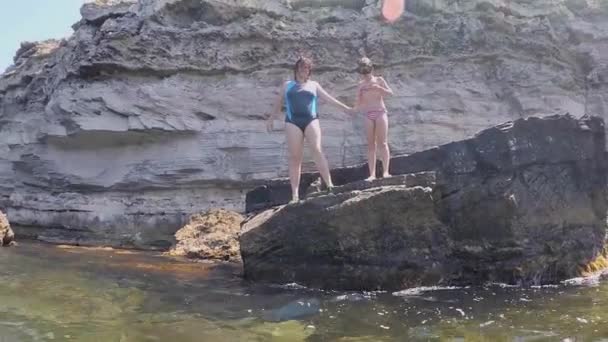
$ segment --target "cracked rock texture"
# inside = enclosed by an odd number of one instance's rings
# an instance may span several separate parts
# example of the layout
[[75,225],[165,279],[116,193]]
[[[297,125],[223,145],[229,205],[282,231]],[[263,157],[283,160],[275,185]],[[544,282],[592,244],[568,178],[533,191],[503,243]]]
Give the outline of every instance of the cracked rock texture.
[[[286,152],[281,123],[275,122],[276,131],[265,133],[262,115],[269,111],[279,85],[291,76],[291,67],[298,54],[311,55],[315,62],[314,78],[340,99],[353,104],[356,84],[355,61],[362,55],[370,56],[396,93],[387,100],[391,123],[390,144],[394,154],[406,154],[467,137],[489,126],[529,115],[571,114],[577,117],[587,113],[606,117],[608,98],[608,2],[593,0],[408,0],[406,15],[391,26],[379,20],[379,0],[150,0],[128,1],[105,0],[85,4],[73,35],[68,40],[25,43],[15,54],[15,64],[0,77],[0,209],[6,212],[18,234],[55,242],[149,248],[169,248],[176,230],[185,224],[190,214],[217,207],[243,211],[244,192],[266,179],[287,176]],[[320,105],[325,150],[332,168],[364,162],[366,149],[362,116],[353,120],[325,103]],[[314,168],[307,154],[305,170]]]

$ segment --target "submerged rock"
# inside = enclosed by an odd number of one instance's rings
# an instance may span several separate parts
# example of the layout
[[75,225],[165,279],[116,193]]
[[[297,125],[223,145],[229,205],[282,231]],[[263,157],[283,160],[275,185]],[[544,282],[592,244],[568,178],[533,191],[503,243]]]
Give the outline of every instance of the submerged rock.
[[0,246],[9,246],[14,244],[14,234],[11,228],[8,220],[5,214],[1,211],[0,212]]
[[278,308],[266,311],[263,316],[263,319],[276,322],[300,319],[318,314],[321,307],[321,302],[315,298],[303,298],[288,303]]
[[177,241],[168,253],[171,255],[177,255],[192,258],[210,259],[230,261],[240,261],[240,255],[238,241],[238,236],[240,229],[240,225],[244,218],[239,213],[221,209],[199,214],[193,215],[185,226],[176,232],[175,237]]
[[[332,170],[342,184],[332,193],[314,192],[301,202],[263,210],[245,223],[240,240],[246,278],[283,283],[294,282],[315,287],[349,289],[396,289],[424,285],[481,283],[489,281],[511,283],[540,284],[575,277],[581,272],[581,267],[597,257],[604,246],[606,231],[606,178],[607,170],[603,119],[595,117],[574,118],[568,115],[517,120],[482,131],[473,138],[452,143],[411,155],[392,158],[391,170],[393,174],[430,170],[376,181],[348,183],[364,176],[364,166]],[[263,190],[279,199],[287,180],[275,180]],[[258,196],[260,202],[251,204],[263,206],[271,201]]]

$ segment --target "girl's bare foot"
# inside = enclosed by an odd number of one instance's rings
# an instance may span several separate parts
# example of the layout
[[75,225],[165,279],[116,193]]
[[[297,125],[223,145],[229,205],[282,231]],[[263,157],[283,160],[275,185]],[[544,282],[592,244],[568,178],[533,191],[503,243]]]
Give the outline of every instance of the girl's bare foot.
[[388,173],[384,173],[382,177],[384,178],[388,178],[392,177],[392,175]]
[[288,203],[291,204],[299,202],[299,196],[293,196],[290,202]]
[[367,181],[372,181],[376,179],[376,177],[374,176],[369,176],[369,177],[364,180]]

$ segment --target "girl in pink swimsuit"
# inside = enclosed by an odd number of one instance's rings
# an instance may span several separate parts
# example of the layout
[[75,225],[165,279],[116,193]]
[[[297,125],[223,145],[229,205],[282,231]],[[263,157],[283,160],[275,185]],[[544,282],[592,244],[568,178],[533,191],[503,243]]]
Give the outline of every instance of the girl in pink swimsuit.
[[365,123],[367,135],[368,150],[367,154],[368,158],[369,176],[366,180],[372,180],[376,178],[376,148],[380,147],[380,158],[383,168],[383,177],[390,177],[389,169],[390,155],[387,139],[388,125],[387,112],[383,97],[394,93],[382,77],[372,75],[373,65],[369,58],[361,58],[358,63],[358,68],[359,72],[362,76],[362,80],[359,84],[357,91],[357,99],[355,109],[359,112],[363,112],[366,116]]

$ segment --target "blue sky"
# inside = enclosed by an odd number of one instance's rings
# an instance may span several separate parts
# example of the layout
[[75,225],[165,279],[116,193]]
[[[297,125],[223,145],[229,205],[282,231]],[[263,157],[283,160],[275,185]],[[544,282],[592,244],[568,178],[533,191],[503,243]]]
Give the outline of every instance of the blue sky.
[[79,8],[86,0],[0,0],[0,74],[13,63],[12,59],[22,41],[37,41],[52,38],[61,38],[69,36],[72,32],[71,25],[80,20]]

